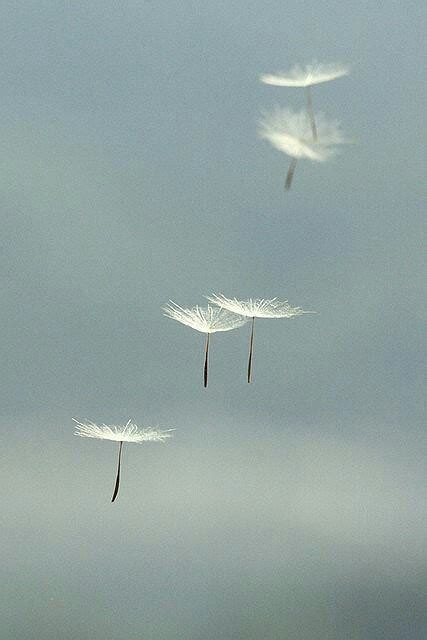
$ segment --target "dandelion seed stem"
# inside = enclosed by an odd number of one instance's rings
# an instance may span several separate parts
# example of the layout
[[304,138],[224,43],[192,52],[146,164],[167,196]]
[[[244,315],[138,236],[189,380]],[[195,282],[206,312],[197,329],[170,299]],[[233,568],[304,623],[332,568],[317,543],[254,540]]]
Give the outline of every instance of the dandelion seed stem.
[[118,461],[117,472],[114,490],[111,502],[114,502],[117,496],[119,489],[120,481],[121,459],[123,441],[120,441],[119,450]]
[[247,382],[249,383],[251,382],[252,370],[253,347],[254,333],[254,325],[255,317],[252,317],[252,322],[250,338],[249,357],[248,361]]
[[309,118],[312,131],[313,139],[314,142],[317,142],[318,138],[317,130],[314,113],[313,108],[311,91],[311,87],[307,85],[307,110]]
[[208,363],[209,343],[210,333],[207,333],[205,348],[204,370],[204,387],[206,388],[208,384]]
[[291,186],[293,178],[297,163],[297,158],[293,158],[289,166],[289,167],[286,178],[285,185],[285,190],[289,190]]

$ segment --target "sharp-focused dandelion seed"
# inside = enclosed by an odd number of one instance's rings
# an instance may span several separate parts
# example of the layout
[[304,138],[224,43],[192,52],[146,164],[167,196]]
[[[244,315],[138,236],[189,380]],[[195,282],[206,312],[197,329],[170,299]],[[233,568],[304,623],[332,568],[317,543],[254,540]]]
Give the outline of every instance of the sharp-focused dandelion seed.
[[307,112],[309,116],[313,139],[316,142],[318,133],[313,109],[311,91],[310,86],[317,84],[323,83],[349,74],[349,67],[336,63],[329,63],[329,64],[313,62],[304,66],[296,65],[287,72],[279,72],[275,74],[265,74],[261,75],[260,79],[263,83],[276,86],[287,87],[302,87],[306,88],[307,96]]
[[299,307],[293,307],[286,301],[280,301],[276,298],[270,299],[253,299],[239,300],[235,298],[228,298],[221,294],[214,294],[207,297],[208,300],[219,307],[241,315],[251,320],[251,327],[248,362],[247,373],[247,380],[249,384],[252,379],[252,368],[255,318],[291,318],[312,312],[303,310]]
[[172,435],[171,432],[175,429],[162,430],[150,427],[141,429],[130,420],[124,425],[115,425],[109,426],[104,424],[98,425],[90,421],[81,422],[73,417],[73,421],[77,424],[75,434],[81,437],[115,441],[119,443],[118,465],[114,489],[111,502],[114,502],[118,494],[120,482],[122,448],[124,442],[134,443],[151,442],[163,442]]
[[260,137],[269,141],[273,147],[285,153],[292,158],[286,179],[285,189],[290,188],[294,171],[298,160],[303,158],[318,162],[326,161],[336,153],[335,146],[347,142],[341,130],[337,121],[329,120],[320,112],[317,117],[317,138],[314,142],[309,122],[304,111],[295,112],[286,108],[277,108],[271,113],[265,114],[260,123],[259,133]]
[[203,376],[204,386],[206,389],[208,382],[208,368],[209,346],[210,334],[218,332],[223,332],[232,330],[241,326],[247,322],[247,318],[227,311],[215,306],[207,305],[206,307],[196,306],[189,308],[183,308],[171,301],[163,309],[165,315],[173,319],[198,331],[206,334],[204,354]]

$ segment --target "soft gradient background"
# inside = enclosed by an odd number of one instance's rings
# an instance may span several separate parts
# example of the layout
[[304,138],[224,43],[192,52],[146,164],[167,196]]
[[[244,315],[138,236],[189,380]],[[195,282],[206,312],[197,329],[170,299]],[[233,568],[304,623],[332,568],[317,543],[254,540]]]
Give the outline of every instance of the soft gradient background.
[[[424,284],[425,120],[423,3],[258,0],[82,2],[4,0],[0,9],[1,384],[2,482],[2,640],[422,640],[426,639],[425,486],[423,411]],[[262,110],[278,105],[301,106],[304,93],[261,85],[258,75],[314,59],[351,63],[351,76],[314,89],[315,106],[336,119],[356,142],[327,165],[299,164],[291,192],[282,189],[288,160],[256,137],[257,121]],[[292,320],[259,322],[256,330],[253,386],[244,382],[249,326],[212,339],[210,387],[202,390],[202,336],[162,316],[160,308],[169,299],[192,306],[214,290],[231,296],[282,297],[318,314]],[[114,444],[73,437],[72,415],[112,423],[132,418],[140,424],[176,427],[175,438],[165,444],[125,447],[121,495],[111,506],[117,450]]]

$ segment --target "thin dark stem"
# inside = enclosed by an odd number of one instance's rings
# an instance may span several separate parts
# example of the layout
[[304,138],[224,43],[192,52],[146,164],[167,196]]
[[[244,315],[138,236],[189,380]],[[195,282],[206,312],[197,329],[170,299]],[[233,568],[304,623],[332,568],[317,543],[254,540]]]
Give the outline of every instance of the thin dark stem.
[[309,118],[312,131],[313,139],[314,142],[317,142],[318,138],[317,130],[314,113],[313,108],[311,92],[311,90],[310,86],[307,86],[307,110]]
[[204,387],[206,388],[208,384],[208,363],[209,343],[209,339],[210,335],[211,334],[207,333],[205,348],[204,370]]
[[114,490],[111,502],[114,502],[117,496],[119,489],[120,481],[121,459],[123,441],[120,441],[118,460],[118,463],[117,472]]
[[285,190],[289,190],[291,186],[293,178],[297,163],[297,158],[293,158],[291,161],[286,178],[285,186]]
[[253,351],[254,329],[254,325],[255,317],[252,317],[252,322],[250,340],[249,354],[248,365],[247,378],[247,382],[249,383],[251,382],[252,372],[252,365]]

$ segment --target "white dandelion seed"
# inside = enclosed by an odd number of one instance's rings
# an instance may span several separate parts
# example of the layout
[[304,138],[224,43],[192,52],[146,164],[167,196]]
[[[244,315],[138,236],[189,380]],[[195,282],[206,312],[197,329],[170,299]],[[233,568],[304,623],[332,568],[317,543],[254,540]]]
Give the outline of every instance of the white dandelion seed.
[[71,419],[77,424],[75,434],[81,437],[115,441],[119,443],[119,448],[117,472],[113,494],[111,502],[114,502],[118,494],[120,482],[122,448],[124,442],[134,443],[151,442],[163,442],[172,435],[171,433],[174,429],[163,430],[150,427],[141,429],[134,423],[130,420],[124,425],[113,425],[109,426],[105,424],[98,425],[90,421],[81,422],[74,418]]
[[307,110],[312,131],[313,140],[316,141],[318,133],[316,125],[316,121],[313,110],[311,91],[310,87],[316,84],[324,83],[349,74],[349,67],[338,63],[319,63],[315,61],[302,67],[297,64],[287,72],[279,72],[275,74],[264,74],[260,76],[260,80],[265,84],[284,87],[302,87],[306,88],[307,96]]
[[286,108],[277,108],[271,113],[266,113],[260,123],[259,133],[260,137],[269,141],[273,147],[289,155],[292,159],[286,179],[285,188],[290,188],[298,159],[307,159],[318,162],[322,162],[333,156],[336,152],[335,146],[341,144],[349,142],[344,136],[337,121],[327,119],[323,114],[319,113],[317,117],[318,122],[317,137],[316,142],[312,138],[310,127],[304,111],[295,112]]
[[204,354],[204,361],[203,374],[204,386],[206,389],[208,382],[208,359],[210,334],[218,332],[223,332],[232,330],[241,326],[248,321],[246,317],[225,311],[218,307],[209,305],[206,307],[196,306],[189,308],[183,308],[171,301],[163,309],[164,315],[192,328],[198,331],[206,334],[206,338]]
[[219,307],[241,315],[252,320],[251,327],[248,362],[247,375],[247,380],[250,384],[252,377],[252,367],[255,318],[291,318],[306,314],[315,312],[305,311],[299,307],[293,307],[286,301],[280,301],[276,298],[268,299],[253,299],[239,300],[235,298],[228,298],[221,294],[214,294],[211,296],[206,296],[208,300]]

